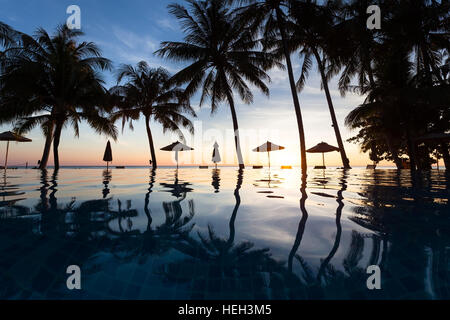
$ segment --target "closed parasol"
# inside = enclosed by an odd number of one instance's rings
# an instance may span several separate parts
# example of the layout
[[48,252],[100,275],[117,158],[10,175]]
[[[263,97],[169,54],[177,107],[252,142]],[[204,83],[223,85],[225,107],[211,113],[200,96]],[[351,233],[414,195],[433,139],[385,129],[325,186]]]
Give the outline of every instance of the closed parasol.
[[178,141],[177,141],[173,143],[160,149],[160,150],[165,151],[174,151],[175,153],[175,158],[177,162],[177,169],[178,167],[178,152],[181,151],[190,151],[194,150],[194,149]]
[[109,168],[109,162],[111,162],[113,160],[112,153],[111,145],[109,139],[108,141],[105,150],[103,158],[103,161],[107,162],[107,171]]
[[33,140],[24,137],[13,132],[9,131],[8,131],[0,134],[0,141],[6,141],[7,143],[5,159],[5,163],[4,168],[6,174],[8,156],[9,150],[9,145],[10,141],[23,142],[30,142]]
[[282,150],[286,148],[282,146],[279,146],[271,142],[267,141],[267,142],[258,147],[252,150],[255,152],[267,152],[268,154],[269,166],[269,170],[270,168],[270,152],[273,151]]
[[[311,153],[322,153],[323,164],[323,168],[322,166],[321,169],[325,169],[326,168],[325,165],[324,153],[336,151],[339,151],[340,149],[336,147],[330,145],[324,142],[322,142],[307,150],[306,151],[306,152]],[[315,167],[318,168],[320,167]]]
[[219,150],[219,146],[217,142],[215,142],[213,151],[212,156],[212,162],[215,163],[216,169],[217,167],[217,163],[220,162],[221,162],[221,158]]

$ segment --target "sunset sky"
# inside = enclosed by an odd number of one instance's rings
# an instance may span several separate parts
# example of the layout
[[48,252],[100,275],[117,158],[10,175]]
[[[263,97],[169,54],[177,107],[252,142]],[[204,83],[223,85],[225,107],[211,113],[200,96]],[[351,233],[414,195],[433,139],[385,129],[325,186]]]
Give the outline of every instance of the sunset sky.
[[[102,49],[103,55],[113,61],[116,67],[122,63],[134,64],[144,59],[153,67],[163,66],[173,73],[185,65],[175,64],[156,57],[152,54],[163,40],[181,40],[183,35],[177,21],[169,15],[166,6],[173,1],[125,0],[110,1],[22,0],[0,0],[0,20],[23,32],[32,33],[39,26],[52,33],[57,25],[65,22],[68,16],[65,9],[73,3],[81,7],[81,24],[85,40],[93,41]],[[271,162],[276,165],[300,165],[298,130],[286,71],[272,70],[270,74],[273,82],[269,84],[271,94],[269,99],[254,90],[255,99],[253,105],[245,105],[236,96],[238,121],[241,129],[242,148],[246,164],[267,164],[267,154],[255,154],[252,149],[268,140],[286,147],[286,150],[272,153]],[[200,110],[198,105],[199,97],[195,96],[191,101],[199,116],[194,121],[196,132],[194,136],[187,135],[187,144],[194,147],[195,151],[187,152],[180,156],[180,163],[190,165],[211,163],[212,147],[216,139],[219,144],[224,165],[232,165],[236,162],[230,112],[227,104],[222,104],[220,111],[211,117],[207,102]],[[307,149],[322,141],[337,146],[324,93],[320,88],[320,79],[314,68],[304,90],[299,96],[304,120]],[[61,165],[101,165],[107,138],[96,134],[84,124],[80,127],[80,138],[74,138],[73,129],[67,126],[63,134],[60,147]],[[147,138],[143,121],[134,123],[134,132],[126,127],[116,143],[112,141],[114,165],[147,165],[150,158]],[[35,165],[41,156],[44,142],[43,136],[38,128],[26,135],[34,142],[11,145],[10,165]],[[355,134],[343,126],[344,118],[351,110],[363,101],[364,97],[348,94],[344,99],[339,95],[335,79],[331,82],[332,96],[344,141]],[[359,146],[344,142],[351,165],[360,166],[369,164],[368,156],[359,152]],[[176,136],[170,133],[163,134],[160,124],[151,123],[157,150],[176,140]],[[174,165],[173,153],[157,151],[159,165]],[[335,152],[326,155],[327,166],[341,165],[339,153]],[[308,166],[321,164],[321,154],[308,155]],[[104,74],[108,87],[115,85],[114,74],[108,72]],[[294,71],[298,78],[301,60],[293,55]],[[0,144],[0,160],[4,159],[4,144]],[[0,132],[11,130],[12,126],[0,126]]]

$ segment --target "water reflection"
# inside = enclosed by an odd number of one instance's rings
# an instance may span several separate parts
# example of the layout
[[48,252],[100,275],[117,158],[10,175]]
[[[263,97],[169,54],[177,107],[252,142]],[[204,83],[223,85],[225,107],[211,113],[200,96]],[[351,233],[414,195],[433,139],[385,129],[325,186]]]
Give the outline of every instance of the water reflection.
[[111,181],[112,177],[112,173],[108,169],[104,169],[106,170],[103,170],[103,183],[104,187],[102,191],[103,197],[104,200],[108,195],[110,193],[110,189],[108,188],[109,184]]
[[[183,171],[183,177],[179,179],[179,171],[143,171],[145,183],[135,183],[136,177],[126,177],[142,189],[110,188],[110,184],[124,181],[121,175],[103,171],[103,187],[98,185],[99,171],[94,171],[88,194],[98,194],[100,199],[72,195],[72,191],[68,192],[67,171],[39,171],[39,188],[30,183],[27,187],[22,182],[12,183],[5,178],[0,206],[0,298],[49,298],[92,297],[92,292],[98,292],[97,298],[115,298],[94,280],[100,274],[126,266],[134,270],[139,266],[149,274],[137,283],[145,288],[147,278],[151,285],[142,298],[148,298],[151,292],[167,292],[166,299],[176,294],[178,298],[282,299],[421,298],[450,298],[448,268],[450,240],[450,222],[448,215],[449,177],[435,172],[417,178],[414,186],[408,172],[378,170],[364,171],[342,170],[326,171],[326,184],[319,183],[324,179],[322,171],[299,178],[300,192],[295,193],[290,185],[295,177],[278,172],[279,187],[288,197],[278,200],[269,200],[255,192],[255,186],[248,186],[243,180],[257,182],[256,188],[266,187],[266,174],[252,171],[222,169],[209,172],[198,178]],[[80,265],[88,282],[84,293],[68,292],[65,287],[65,268],[70,264]],[[378,264],[382,271],[382,291],[368,291],[366,287],[366,266]],[[205,193],[195,191],[203,185],[211,193],[220,193],[220,204],[217,197],[201,197]],[[254,228],[262,226],[264,232],[250,232]],[[217,208],[217,215],[209,215],[212,207]],[[318,198],[325,205],[317,207]],[[92,185],[96,185],[96,191],[92,192]]]
[[160,183],[160,185],[167,189],[172,195],[178,198],[181,197],[185,197],[187,192],[190,192],[194,190],[190,187],[192,183],[182,181],[181,183],[178,178],[179,170],[177,169],[176,168],[174,178],[174,182],[172,183]]
[[212,181],[211,185],[214,187],[215,193],[219,193],[220,189],[220,169],[213,169],[212,172]]

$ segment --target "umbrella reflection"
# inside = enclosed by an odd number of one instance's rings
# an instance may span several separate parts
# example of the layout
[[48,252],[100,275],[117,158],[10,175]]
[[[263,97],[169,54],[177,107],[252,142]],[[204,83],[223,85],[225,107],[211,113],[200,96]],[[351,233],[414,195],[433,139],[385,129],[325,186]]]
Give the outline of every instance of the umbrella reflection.
[[213,169],[212,172],[212,181],[211,185],[214,187],[215,193],[219,193],[220,187],[220,169]]
[[194,190],[188,186],[191,186],[191,183],[187,182],[180,182],[178,178],[178,169],[176,169],[175,172],[175,176],[174,183],[160,183],[160,185],[167,189],[173,196],[177,198],[181,197],[185,198],[187,193],[192,191]]
[[104,187],[102,191],[103,199],[105,199],[108,195],[110,193],[110,189],[108,187],[112,179],[112,171],[107,170],[109,169],[104,169],[106,170],[103,170],[103,183]]

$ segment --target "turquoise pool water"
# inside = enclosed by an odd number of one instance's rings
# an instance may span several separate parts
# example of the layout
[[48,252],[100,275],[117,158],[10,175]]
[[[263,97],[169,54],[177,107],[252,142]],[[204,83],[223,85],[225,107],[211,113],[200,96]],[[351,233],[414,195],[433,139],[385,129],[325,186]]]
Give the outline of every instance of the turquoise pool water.
[[[0,299],[450,299],[450,241],[450,176],[435,170],[412,179],[408,171],[351,169],[310,170],[303,185],[299,169],[285,170],[263,170],[224,168],[218,170],[190,168],[149,170],[136,168],[123,170],[81,169],[62,169],[58,173],[23,169],[9,170],[0,187]],[[69,290],[65,282],[69,276],[65,271],[69,265],[78,265],[81,271],[81,290]],[[369,290],[366,286],[368,265],[379,265],[381,277],[381,290]]]

